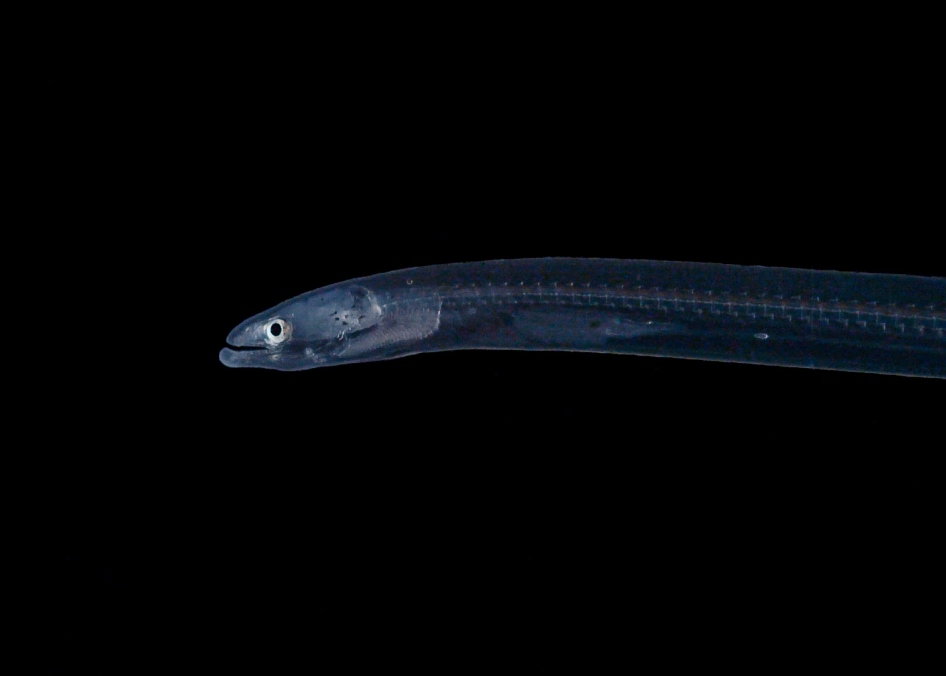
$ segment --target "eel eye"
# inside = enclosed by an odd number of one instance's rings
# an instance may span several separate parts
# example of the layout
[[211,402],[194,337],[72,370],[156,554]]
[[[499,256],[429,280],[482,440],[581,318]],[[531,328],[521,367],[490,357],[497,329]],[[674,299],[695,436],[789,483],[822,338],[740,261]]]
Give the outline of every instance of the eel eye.
[[291,327],[287,322],[281,319],[276,319],[265,325],[265,338],[267,342],[273,345],[279,344],[288,339],[291,332]]

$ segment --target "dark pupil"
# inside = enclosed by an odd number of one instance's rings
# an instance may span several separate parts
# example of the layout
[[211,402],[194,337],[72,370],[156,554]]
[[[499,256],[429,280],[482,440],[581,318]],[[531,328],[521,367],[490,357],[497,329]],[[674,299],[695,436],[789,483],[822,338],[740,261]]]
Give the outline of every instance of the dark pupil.
[[281,330],[281,325],[277,323],[275,323],[271,325],[270,331],[273,336],[278,336],[281,334],[282,328]]

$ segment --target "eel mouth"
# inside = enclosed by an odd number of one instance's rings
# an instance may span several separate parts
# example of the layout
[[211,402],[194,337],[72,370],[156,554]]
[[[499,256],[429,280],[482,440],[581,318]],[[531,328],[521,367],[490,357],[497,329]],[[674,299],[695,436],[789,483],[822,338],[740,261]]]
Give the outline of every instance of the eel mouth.
[[235,347],[224,347],[219,353],[219,360],[225,365],[229,367],[254,366],[260,363],[258,357],[261,352],[266,353],[266,348],[261,347],[237,346]]
[[259,345],[253,330],[255,323],[251,321],[247,321],[234,328],[227,337],[228,347],[223,348],[219,354],[220,362],[229,367],[247,367],[259,365],[261,361],[260,357],[267,352],[267,347]]

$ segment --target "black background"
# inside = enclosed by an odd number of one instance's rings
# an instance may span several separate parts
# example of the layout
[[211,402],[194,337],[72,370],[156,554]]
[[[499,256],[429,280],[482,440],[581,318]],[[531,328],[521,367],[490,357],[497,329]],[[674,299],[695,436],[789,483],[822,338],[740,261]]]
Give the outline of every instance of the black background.
[[498,18],[429,24],[403,17],[345,24],[309,16],[314,32],[223,21],[164,35],[142,48],[117,48],[90,62],[64,59],[49,70],[38,110],[46,135],[39,174],[48,186],[38,218],[82,220],[59,243],[100,253],[73,278],[85,286],[81,322],[98,327],[82,358],[61,367],[49,408],[69,415],[62,441],[44,452],[51,552],[44,566],[53,654],[66,671],[167,661],[183,666],[323,669],[334,662],[455,665],[517,647],[529,659],[707,660],[781,660],[820,651],[923,648],[933,636],[919,618],[930,599],[941,488],[942,383],[925,379],[625,356],[556,353],[456,352],[296,373],[225,369],[216,359],[228,331],[243,319],[292,296],[335,281],[411,266],[498,258],[576,256],[717,262],[942,276],[939,189],[927,167],[936,112],[921,70],[923,41],[906,50],[813,20],[791,36],[760,28],[715,37],[694,19],[658,24],[623,18],[627,31]]

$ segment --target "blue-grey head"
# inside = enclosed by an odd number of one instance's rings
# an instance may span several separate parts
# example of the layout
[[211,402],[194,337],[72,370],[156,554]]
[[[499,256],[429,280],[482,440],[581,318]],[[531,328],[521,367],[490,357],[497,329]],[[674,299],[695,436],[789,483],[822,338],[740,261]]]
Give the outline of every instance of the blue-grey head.
[[369,329],[381,320],[382,310],[373,295],[365,288],[355,285],[331,286],[310,292],[284,302],[241,323],[229,335],[226,342],[233,347],[223,348],[219,354],[220,361],[228,367],[251,367],[281,370],[300,370],[353,361],[350,340],[352,336]]

